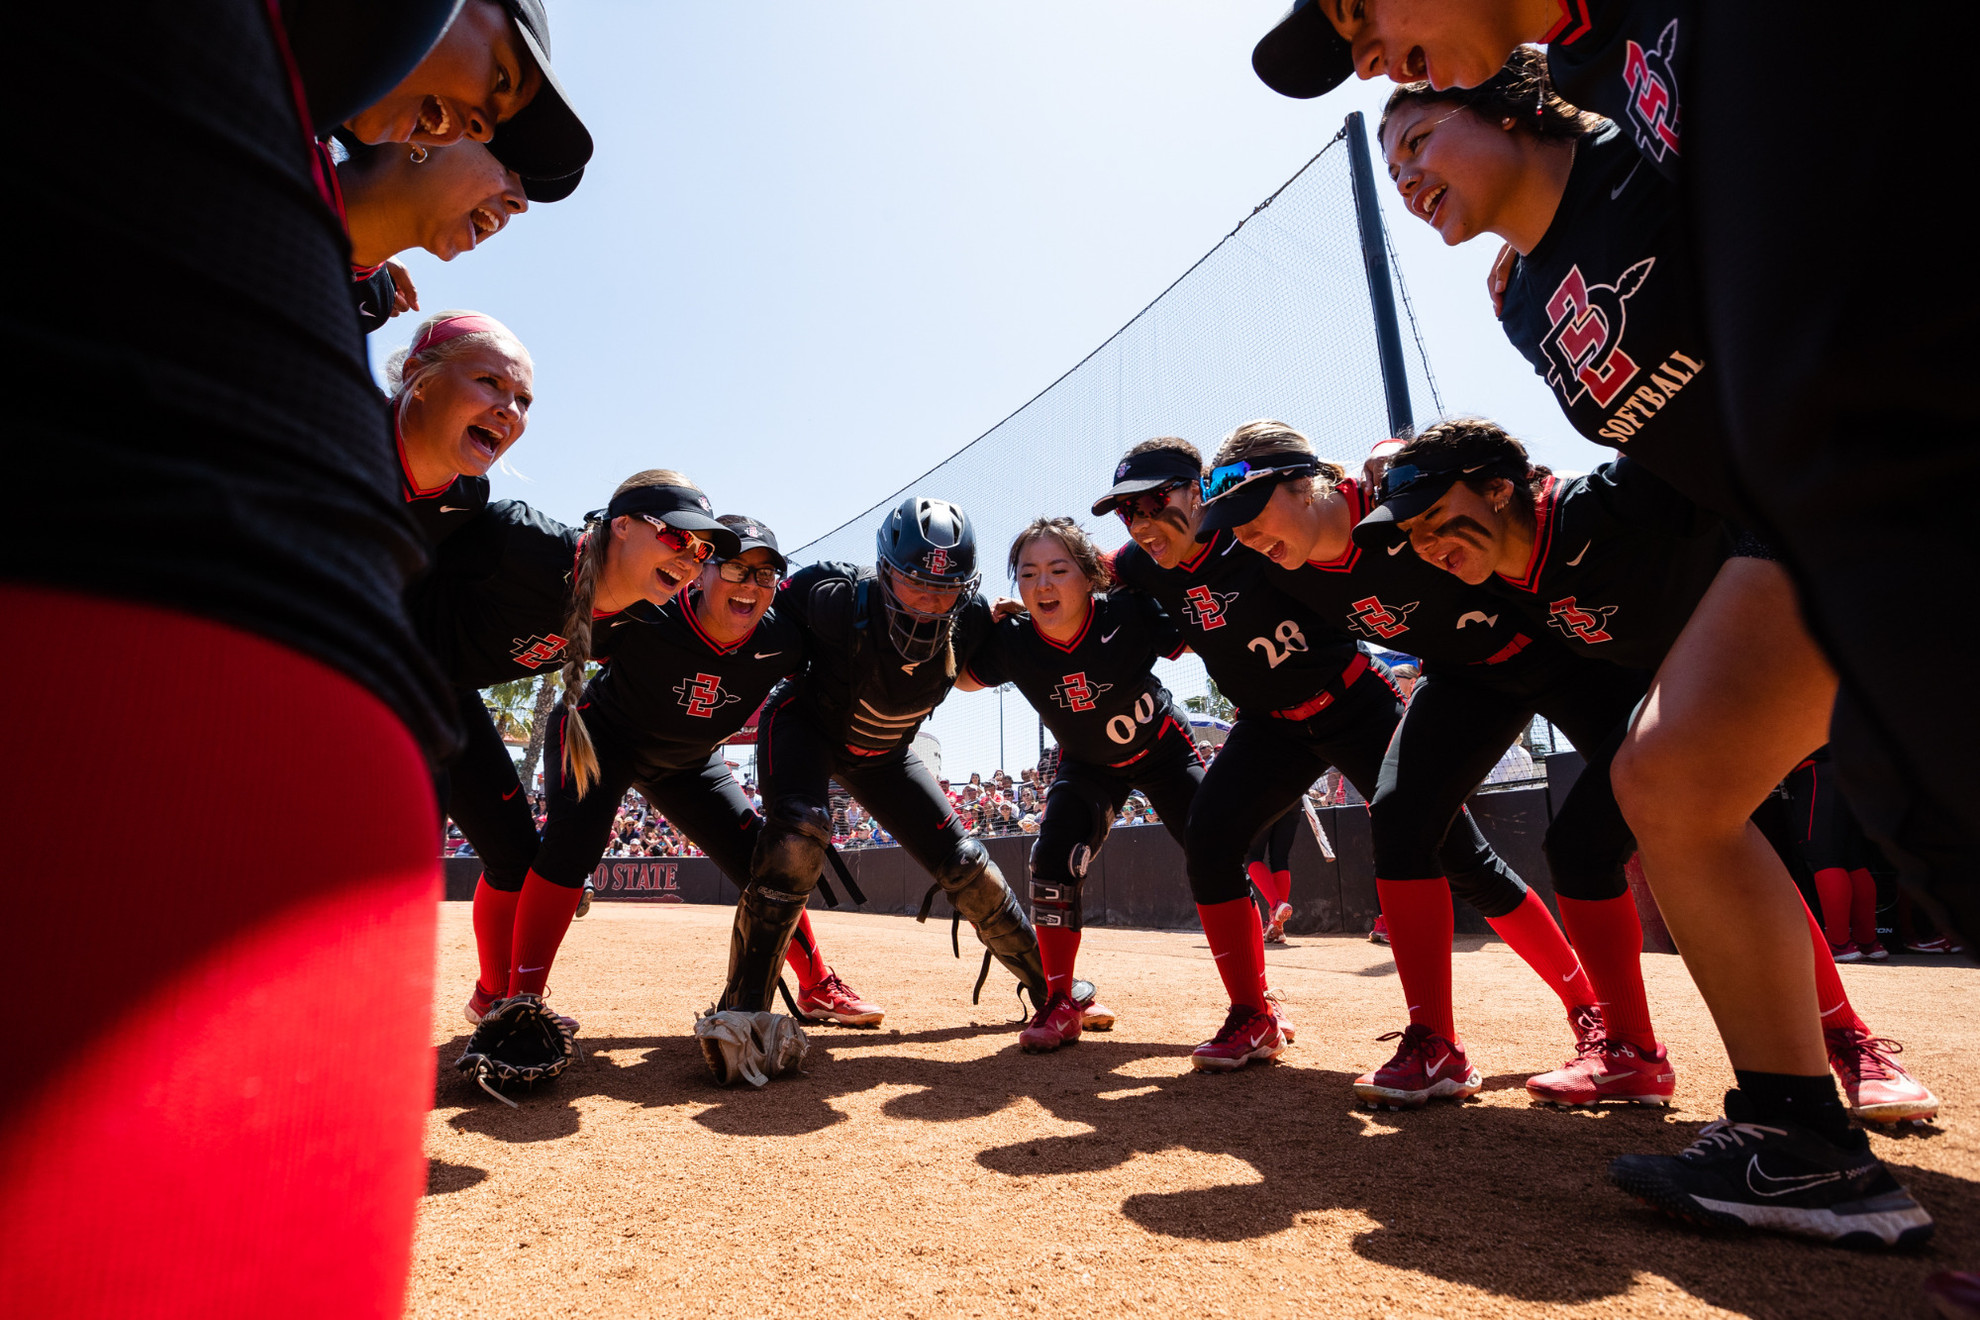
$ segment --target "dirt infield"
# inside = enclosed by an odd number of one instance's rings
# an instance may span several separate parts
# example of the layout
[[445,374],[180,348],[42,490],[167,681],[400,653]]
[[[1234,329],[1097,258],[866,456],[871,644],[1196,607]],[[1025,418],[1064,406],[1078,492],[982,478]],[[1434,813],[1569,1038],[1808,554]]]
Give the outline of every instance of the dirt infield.
[[1929,1252],[1876,1258],[1771,1238],[1706,1238],[1636,1206],[1602,1181],[1609,1155],[1682,1146],[1731,1083],[1708,1018],[1676,957],[1646,957],[1651,1000],[1679,1073],[1677,1109],[1568,1114],[1530,1105],[1522,1080],[1566,1056],[1569,1036],[1558,1002],[1504,945],[1463,938],[1455,964],[1461,1026],[1487,1088],[1475,1102],[1402,1115],[1357,1108],[1348,1085],[1390,1052],[1374,1038],[1404,1023],[1388,951],[1350,937],[1306,937],[1268,955],[1300,1036],[1280,1064],[1223,1077],[1191,1074],[1187,1052],[1222,1021],[1222,995],[1200,934],[1089,930],[1080,965],[1119,1015],[1119,1029],[1042,1058],[1017,1051],[1009,976],[995,972],[981,1007],[967,1002],[977,963],[951,958],[947,931],[893,916],[815,916],[825,951],[848,980],[891,1011],[879,1031],[815,1028],[808,1076],[726,1092],[709,1083],[688,1029],[693,1012],[720,987],[729,914],[719,907],[600,905],[573,929],[554,974],[554,1005],[582,1020],[579,1063],[516,1112],[482,1096],[450,1070],[466,1034],[460,1011],[475,968],[468,904],[443,904],[435,1035],[441,1065],[408,1314],[419,1317],[840,1316],[1146,1315],[1809,1316],[1914,1315],[1918,1281],[1935,1268],[1980,1266],[1980,1084],[1955,1065],[1980,1026],[1980,972],[1920,958],[1842,970],[1871,1028],[1907,1041],[1905,1058],[1947,1103],[1937,1127],[1875,1142],[1940,1223]]

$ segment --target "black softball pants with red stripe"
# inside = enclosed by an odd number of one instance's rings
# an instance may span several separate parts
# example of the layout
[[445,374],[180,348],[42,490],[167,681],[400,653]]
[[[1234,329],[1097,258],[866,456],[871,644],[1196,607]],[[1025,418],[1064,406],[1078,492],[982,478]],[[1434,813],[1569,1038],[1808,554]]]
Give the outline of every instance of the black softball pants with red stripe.
[[719,746],[701,763],[674,768],[641,761],[635,741],[589,708],[584,718],[599,760],[599,777],[581,798],[563,767],[560,753],[568,712],[559,705],[546,744],[545,781],[547,816],[532,868],[547,881],[566,887],[579,887],[594,872],[609,841],[617,811],[627,791],[636,788],[658,813],[708,855],[739,889],[749,881],[751,851],[762,822],[729,769]]
[[483,863],[485,881],[496,891],[519,893],[538,850],[539,840],[533,812],[511,757],[479,692],[471,689],[457,693],[458,722],[465,738],[459,755],[445,767],[443,779],[443,810],[457,825]]
[[[1244,863],[1252,842],[1332,765],[1368,799],[1376,794],[1384,755],[1401,717],[1401,696],[1372,667],[1347,686],[1328,708],[1302,722],[1241,714],[1220,752],[1206,772],[1189,814],[1185,847],[1188,876],[1196,903],[1207,906],[1249,897],[1250,887]],[[1468,812],[1462,812],[1438,841],[1435,854],[1442,874],[1451,877],[1454,890],[1520,883],[1478,830]]]

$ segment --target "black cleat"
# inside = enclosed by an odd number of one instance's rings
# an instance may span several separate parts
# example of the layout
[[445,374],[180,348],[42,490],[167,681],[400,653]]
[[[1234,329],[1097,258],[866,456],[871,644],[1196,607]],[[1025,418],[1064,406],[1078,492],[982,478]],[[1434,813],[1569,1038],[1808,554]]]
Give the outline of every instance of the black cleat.
[[1654,1208],[1698,1226],[1725,1229],[1749,1228],[1806,1236],[1850,1248],[1873,1249],[1919,1245],[1931,1236],[1935,1222],[1872,1153],[1864,1133],[1851,1129],[1846,1145],[1840,1146],[1803,1127],[1755,1124],[1745,1097],[1737,1089],[1726,1096],[1727,1117],[1704,1126],[1691,1146],[1676,1156],[1630,1155],[1612,1161],[1608,1176],[1619,1188]]

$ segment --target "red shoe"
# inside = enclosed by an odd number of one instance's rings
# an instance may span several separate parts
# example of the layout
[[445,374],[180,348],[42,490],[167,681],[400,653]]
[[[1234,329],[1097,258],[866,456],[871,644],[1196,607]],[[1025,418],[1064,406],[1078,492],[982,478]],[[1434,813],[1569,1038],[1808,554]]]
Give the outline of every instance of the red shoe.
[[1841,944],[1831,944],[1830,948],[1833,961],[1839,964],[1859,962],[1865,957],[1864,952],[1859,946],[1852,942],[1845,942]]
[[1267,1006],[1276,1021],[1287,1044],[1296,1043],[1296,1026],[1284,1008],[1280,993],[1276,990],[1268,989],[1265,995]]
[[1911,1076],[1891,1057],[1903,1049],[1897,1041],[1873,1037],[1862,1028],[1844,1027],[1824,1031],[1830,1066],[1842,1083],[1849,1112],[1860,1121],[1883,1123],[1928,1120],[1937,1114],[1940,1100],[1926,1087]]
[[1064,992],[1055,992],[1049,996],[1045,1005],[1018,1035],[1019,1048],[1028,1053],[1050,1052],[1078,1040],[1082,1031],[1084,1010]]
[[1389,930],[1385,915],[1379,913],[1367,938],[1374,943],[1385,946],[1390,944]]
[[1878,961],[1886,960],[1890,956],[1889,951],[1878,939],[1873,938],[1867,942],[1859,942],[1858,947],[1863,956],[1869,960]]
[[503,996],[487,992],[483,989],[477,979],[470,997],[463,1010],[466,1020],[477,1027],[490,1010]]
[[833,971],[829,970],[817,984],[802,990],[797,998],[798,1012],[808,1021],[828,1021],[847,1026],[878,1026],[884,1017],[884,1010],[878,1005],[864,1000]]
[[1234,1071],[1255,1060],[1268,1061],[1276,1059],[1283,1051],[1285,1043],[1275,1017],[1269,1013],[1262,1013],[1248,1005],[1233,1004],[1221,1029],[1212,1039],[1196,1047],[1191,1056],[1192,1066],[1199,1071]]
[[1482,1089],[1482,1076],[1470,1064],[1461,1045],[1431,1031],[1429,1027],[1413,1023],[1403,1031],[1384,1034],[1379,1040],[1400,1040],[1394,1056],[1382,1068],[1357,1078],[1353,1086],[1358,1098],[1371,1107],[1418,1108],[1434,1097],[1467,1098]]
[[1082,1029],[1086,1031],[1104,1032],[1112,1030],[1115,1024],[1115,1016],[1112,1010],[1099,1003],[1097,999],[1080,1006],[1082,1011]]
[[1963,945],[1945,935],[1929,939],[1907,941],[1904,945],[1905,951],[1916,954],[1947,955],[1963,953],[1965,950]]
[[[1577,1021],[1577,1054],[1559,1069],[1527,1079],[1526,1087],[1535,1099],[1556,1105],[1571,1106],[1622,1103],[1668,1106],[1674,1097],[1674,1075],[1665,1048],[1657,1045],[1654,1051],[1601,1034],[1581,1035],[1582,1021]],[[1598,1009],[1593,1024],[1597,1033],[1602,1032]]]
[[1925,1297],[1941,1320],[1980,1320],[1980,1273],[1961,1271],[1940,1271],[1928,1277],[1924,1283]]
[[1292,906],[1288,903],[1281,903],[1272,911],[1264,929],[1263,939],[1265,943],[1285,944],[1284,924],[1294,915]]

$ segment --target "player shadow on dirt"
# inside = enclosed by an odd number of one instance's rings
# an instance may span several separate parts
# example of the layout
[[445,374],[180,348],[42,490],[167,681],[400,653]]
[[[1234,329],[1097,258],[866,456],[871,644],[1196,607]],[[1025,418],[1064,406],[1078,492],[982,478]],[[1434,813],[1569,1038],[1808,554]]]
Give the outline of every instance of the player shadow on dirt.
[[460,1191],[478,1184],[488,1177],[487,1171],[476,1167],[452,1164],[441,1160],[429,1159],[427,1186],[424,1194],[429,1197]]

